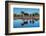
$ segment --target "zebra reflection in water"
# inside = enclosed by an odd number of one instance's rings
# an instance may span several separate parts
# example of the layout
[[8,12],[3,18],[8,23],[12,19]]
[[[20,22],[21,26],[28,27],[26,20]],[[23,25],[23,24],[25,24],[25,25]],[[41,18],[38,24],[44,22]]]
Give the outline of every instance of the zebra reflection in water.
[[[24,21],[21,25],[23,26],[29,23],[28,22],[28,21]],[[33,23],[35,22],[30,20],[29,22],[33,24],[35,24]]]

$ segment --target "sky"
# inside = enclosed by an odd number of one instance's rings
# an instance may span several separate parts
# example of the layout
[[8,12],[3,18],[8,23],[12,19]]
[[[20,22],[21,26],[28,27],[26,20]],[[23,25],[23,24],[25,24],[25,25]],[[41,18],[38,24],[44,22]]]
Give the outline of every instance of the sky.
[[17,14],[20,14],[22,10],[23,11],[26,13],[32,14],[33,13],[39,13],[39,8],[13,8],[13,12]]

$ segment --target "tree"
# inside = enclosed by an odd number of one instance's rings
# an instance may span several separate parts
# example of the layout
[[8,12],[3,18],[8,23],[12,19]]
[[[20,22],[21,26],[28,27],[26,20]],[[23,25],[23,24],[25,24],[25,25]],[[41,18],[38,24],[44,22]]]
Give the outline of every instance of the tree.
[[16,14],[14,14],[14,17],[16,17]]
[[39,19],[39,18],[39,13],[35,13],[35,17],[38,17],[38,18],[34,18],[37,22]]
[[34,12],[32,15],[33,16],[35,16]]
[[33,15],[38,16],[39,16],[39,13],[36,13]]
[[21,14],[22,18],[24,15],[24,11],[21,11],[22,16]]
[[24,11],[21,11],[22,14],[24,14]]

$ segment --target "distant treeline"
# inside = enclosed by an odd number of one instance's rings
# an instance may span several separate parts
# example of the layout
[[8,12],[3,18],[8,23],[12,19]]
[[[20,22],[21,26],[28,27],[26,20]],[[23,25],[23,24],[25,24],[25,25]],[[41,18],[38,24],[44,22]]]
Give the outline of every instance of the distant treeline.
[[26,13],[23,11],[21,11],[21,14],[18,14],[14,13],[14,17],[18,17],[22,16],[20,17],[27,16],[28,17],[29,16],[30,17],[35,16],[39,16],[39,13],[31,13],[33,14]]

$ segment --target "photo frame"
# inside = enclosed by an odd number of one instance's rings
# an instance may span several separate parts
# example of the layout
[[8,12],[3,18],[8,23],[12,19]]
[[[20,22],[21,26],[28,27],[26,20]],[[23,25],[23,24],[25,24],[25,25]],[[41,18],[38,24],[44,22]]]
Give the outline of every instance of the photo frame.
[[28,2],[16,1],[5,1],[5,34],[8,35],[12,35],[23,34],[27,34],[40,33],[44,33],[45,31],[45,3],[42,3],[38,2],[40,3],[36,2]]

